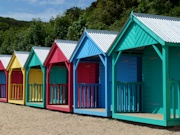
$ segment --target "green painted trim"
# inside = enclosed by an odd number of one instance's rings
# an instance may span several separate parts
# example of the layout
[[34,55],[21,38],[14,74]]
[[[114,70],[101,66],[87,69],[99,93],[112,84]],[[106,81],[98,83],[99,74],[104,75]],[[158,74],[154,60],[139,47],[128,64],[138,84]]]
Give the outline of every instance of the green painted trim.
[[117,112],[117,88],[116,90],[117,86],[117,73],[116,69],[117,65],[115,62],[116,58],[116,54],[114,53],[113,52],[112,59],[112,112],[115,113]]
[[119,51],[116,57],[114,62],[116,62],[113,64],[116,64],[119,59],[120,55],[121,55],[122,51]]
[[29,106],[40,108],[45,108],[43,102],[42,104],[38,104],[33,102],[27,102],[26,105]]
[[165,45],[165,41],[162,39],[151,30],[140,21],[134,16],[133,17],[133,21],[136,23],[144,30],[149,34],[157,41],[162,45]]
[[179,48],[180,44],[180,43],[175,43],[165,42],[165,45],[170,46],[178,46]]
[[42,62],[36,53],[33,48],[32,49],[24,65],[24,67],[25,69],[29,67],[29,63],[31,62],[33,55],[36,55],[40,63],[38,64],[41,66],[43,66],[43,63]]
[[167,121],[167,126],[180,126],[180,118],[175,118],[177,119],[172,119]]
[[46,103],[46,69],[43,65],[41,68],[43,75],[43,99],[42,97],[43,101],[42,99],[43,103],[43,105],[45,109]]
[[162,54],[161,53],[157,47],[158,46],[153,45],[152,46],[161,59],[162,61],[163,59]]
[[162,63],[162,70],[163,86],[163,100],[164,116],[164,120],[170,120],[170,89],[169,74],[169,47],[167,46],[163,46],[162,49],[163,60]]
[[128,21],[126,23],[122,29],[122,30],[119,34],[119,36],[118,34],[116,38],[113,42],[112,45],[108,51],[108,56],[110,56],[115,49],[121,39],[128,28],[131,24],[133,22],[131,16]]
[[28,97],[29,93],[28,95],[29,89],[28,85],[29,87],[28,82],[29,84],[29,76],[30,68],[27,68],[26,71],[26,87],[25,85],[26,89],[25,91],[26,93],[26,97],[25,98],[26,104],[27,104],[29,96]]
[[167,126],[167,121],[163,120],[153,119],[141,117],[135,116],[131,116],[125,115],[118,113],[113,113],[112,117],[116,119],[125,120],[130,121],[143,123],[156,125],[163,126]]

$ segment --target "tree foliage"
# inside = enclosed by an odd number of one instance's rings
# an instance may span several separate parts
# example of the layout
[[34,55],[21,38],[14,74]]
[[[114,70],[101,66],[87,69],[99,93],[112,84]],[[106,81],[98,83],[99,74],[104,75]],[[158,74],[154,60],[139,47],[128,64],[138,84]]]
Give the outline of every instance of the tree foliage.
[[62,14],[57,15],[54,19],[53,17],[47,22],[42,22],[41,19],[33,19],[29,22],[23,21],[18,21],[11,18],[4,18],[0,17],[0,53],[5,54],[12,54],[14,50],[25,51],[30,51],[32,46],[51,46],[54,39],[60,39],[79,40],[79,39],[85,28],[96,29],[102,29],[120,31],[122,27],[125,23],[128,18],[131,11],[161,15],[166,15],[171,16],[180,17],[180,0],[98,0],[94,2],[89,6],[85,10],[77,7],[73,7],[67,10]]

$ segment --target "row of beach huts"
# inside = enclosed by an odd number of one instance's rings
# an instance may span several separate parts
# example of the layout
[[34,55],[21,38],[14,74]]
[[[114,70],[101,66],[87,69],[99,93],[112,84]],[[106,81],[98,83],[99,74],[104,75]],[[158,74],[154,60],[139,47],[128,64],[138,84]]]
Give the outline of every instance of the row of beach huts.
[[52,110],[57,110],[63,112],[70,112],[94,116],[107,117],[111,117],[116,119],[143,123],[164,126],[173,126],[180,125],[180,18],[146,14],[132,12],[128,20],[120,32],[100,30],[85,29],[79,41],[62,40],[56,39],[51,48],[33,46],[30,52],[14,51],[13,55],[0,55],[0,102],[5,102]]

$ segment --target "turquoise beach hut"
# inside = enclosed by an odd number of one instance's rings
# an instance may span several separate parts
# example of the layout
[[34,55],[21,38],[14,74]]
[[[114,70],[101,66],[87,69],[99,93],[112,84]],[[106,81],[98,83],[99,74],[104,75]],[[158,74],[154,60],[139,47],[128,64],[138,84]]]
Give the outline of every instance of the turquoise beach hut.
[[39,47],[35,46],[37,47],[32,47],[31,51],[24,66],[24,67],[26,70],[26,105],[29,106],[43,108],[45,108],[46,104],[46,69],[44,65],[45,60],[50,50],[50,48],[48,47]]
[[[180,18],[176,18],[172,17],[137,13],[132,12],[128,21],[123,28],[121,32],[117,37],[113,43],[108,55],[112,57],[112,106],[112,117],[116,119],[132,121],[163,126],[171,126],[180,125],[180,63]],[[142,79],[136,81],[130,82],[121,82],[117,81],[117,77],[122,75],[118,73],[117,67],[117,63],[124,53],[130,56],[138,56],[142,57],[142,64],[137,68],[142,68],[141,77]],[[122,68],[120,72],[125,72]]]

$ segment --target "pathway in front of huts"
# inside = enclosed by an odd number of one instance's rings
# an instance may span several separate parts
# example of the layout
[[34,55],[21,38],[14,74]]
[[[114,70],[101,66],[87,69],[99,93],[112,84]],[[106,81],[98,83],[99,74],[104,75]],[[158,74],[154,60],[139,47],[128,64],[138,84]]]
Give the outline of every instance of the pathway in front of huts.
[[11,104],[5,103],[0,103],[0,135],[170,135],[168,134],[175,135],[180,135],[180,127],[176,127],[166,128],[160,127],[141,124],[126,122],[119,121],[111,119],[105,118],[94,117],[77,115],[75,114],[63,113],[55,111],[51,111],[43,109],[34,108],[25,106]]

